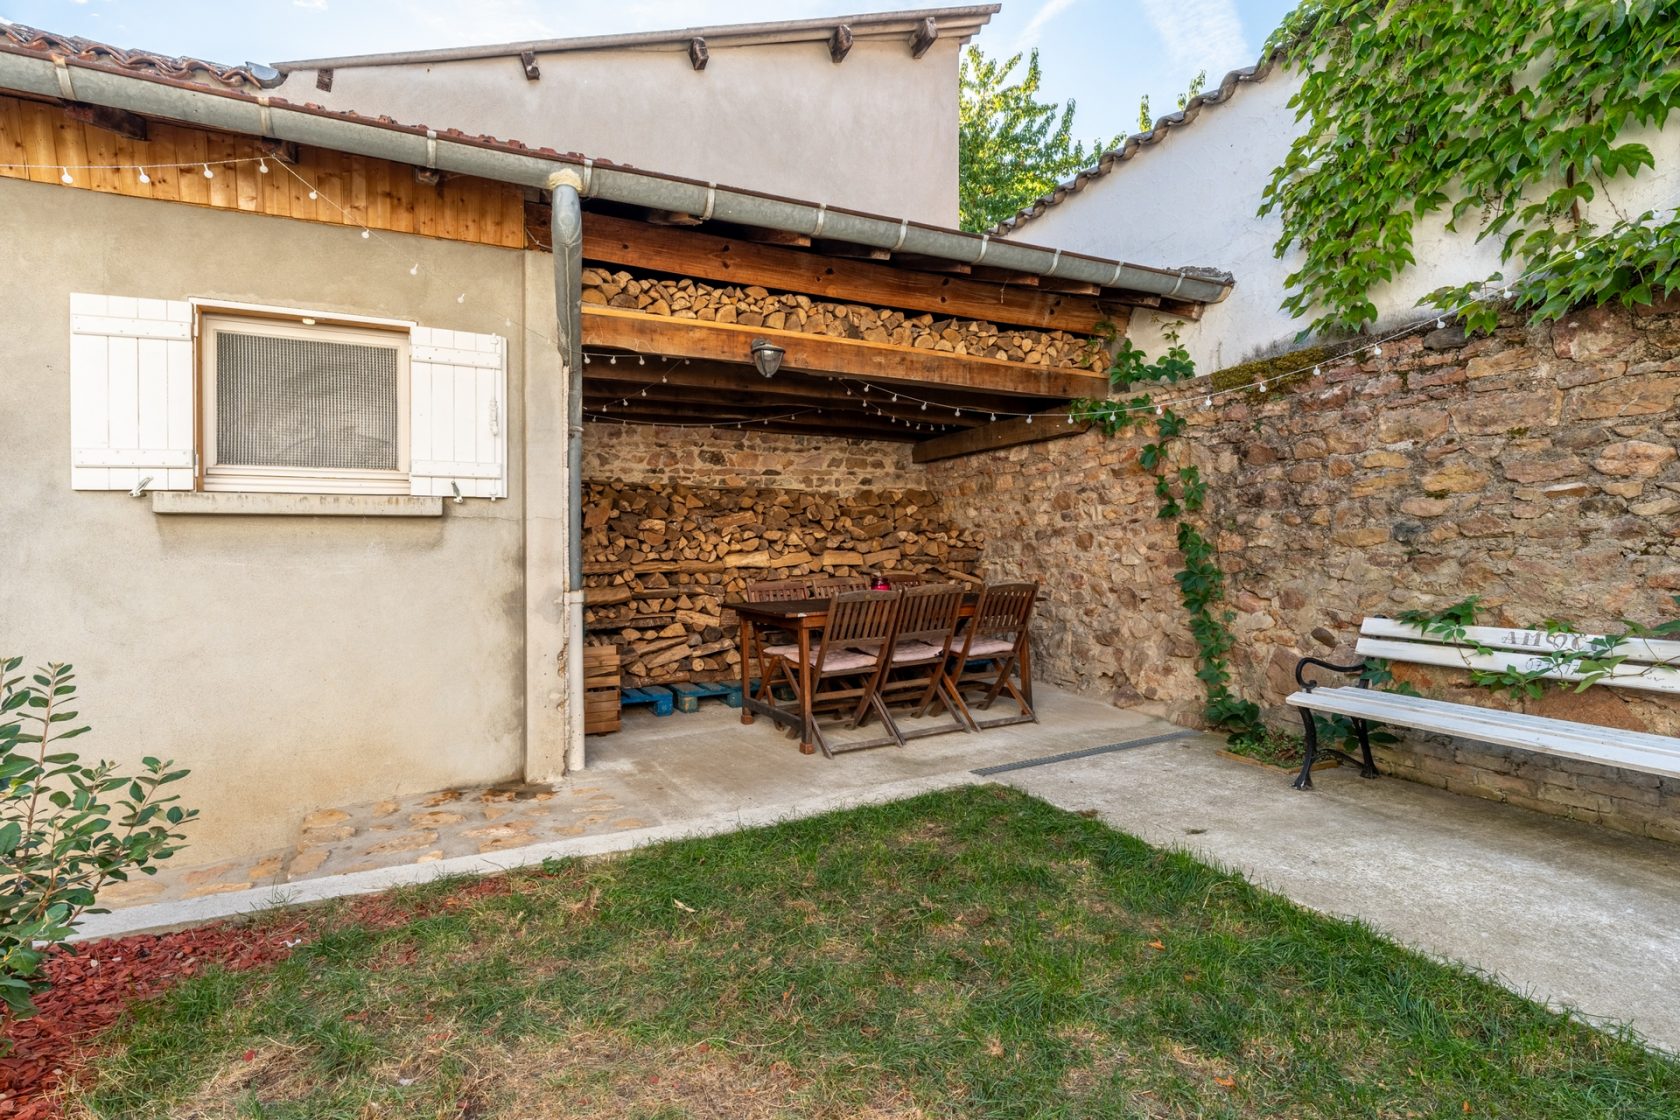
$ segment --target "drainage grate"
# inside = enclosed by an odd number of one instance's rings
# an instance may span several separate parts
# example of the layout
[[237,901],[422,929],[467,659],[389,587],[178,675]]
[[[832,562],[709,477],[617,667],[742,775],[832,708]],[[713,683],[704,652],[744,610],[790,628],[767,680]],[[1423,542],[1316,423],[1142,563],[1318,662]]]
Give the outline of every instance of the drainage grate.
[[976,769],[970,772],[977,776],[989,776],[1001,773],[1058,763],[1170,741],[1194,737],[1201,733],[1196,731],[1184,730],[1113,744]]

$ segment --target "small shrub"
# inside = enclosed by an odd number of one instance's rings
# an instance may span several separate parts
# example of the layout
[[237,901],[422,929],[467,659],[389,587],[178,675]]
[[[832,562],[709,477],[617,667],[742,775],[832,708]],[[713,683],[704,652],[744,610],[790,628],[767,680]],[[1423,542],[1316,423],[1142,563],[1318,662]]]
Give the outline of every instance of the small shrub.
[[126,880],[131,872],[156,874],[155,864],[181,849],[179,827],[197,817],[197,811],[180,807],[176,795],[161,796],[162,788],[185,777],[188,771],[171,769],[171,763],[147,757],[138,774],[123,774],[112,761],[90,765],[62,744],[90,730],[77,722],[75,678],[70,665],[53,663],[26,677],[20,673],[21,657],[0,658],[0,915],[0,1008],[13,1017],[33,1013],[32,996],[45,985],[40,971],[46,948],[69,937],[84,914],[102,912],[95,907],[98,893],[108,882]]

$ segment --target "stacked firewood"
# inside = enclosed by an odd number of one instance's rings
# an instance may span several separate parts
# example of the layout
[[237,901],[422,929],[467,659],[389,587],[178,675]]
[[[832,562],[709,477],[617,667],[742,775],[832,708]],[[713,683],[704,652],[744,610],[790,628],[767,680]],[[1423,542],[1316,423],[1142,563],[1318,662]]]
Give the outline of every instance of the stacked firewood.
[[586,595],[585,625],[590,642],[617,645],[625,686],[725,679],[737,673],[736,620],[722,605],[752,581],[803,577],[858,576],[869,570],[932,572],[973,583],[981,555],[979,536],[950,522],[932,493],[912,490],[861,491],[848,496],[784,489],[710,489],[595,481],[586,486],[584,524]]
[[1045,331],[1000,326],[990,323],[814,300],[807,295],[771,293],[763,287],[715,285],[691,279],[639,278],[628,272],[585,267],[582,274],[582,302],[671,317],[769,328],[876,342],[1060,368],[1098,368],[1107,358],[1093,339],[1059,330]]

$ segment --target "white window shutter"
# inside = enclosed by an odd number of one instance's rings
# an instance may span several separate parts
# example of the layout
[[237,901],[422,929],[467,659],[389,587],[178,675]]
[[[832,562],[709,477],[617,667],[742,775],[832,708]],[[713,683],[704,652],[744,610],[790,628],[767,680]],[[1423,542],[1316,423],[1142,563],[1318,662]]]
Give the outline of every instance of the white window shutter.
[[507,494],[506,344],[502,336],[416,326],[411,333],[410,440],[411,494],[454,497],[456,486],[463,497],[504,498]]
[[190,490],[194,489],[196,430],[191,307],[187,302],[75,293],[70,296],[71,330],[70,366],[72,487],[89,490],[129,490],[148,477],[148,490]]

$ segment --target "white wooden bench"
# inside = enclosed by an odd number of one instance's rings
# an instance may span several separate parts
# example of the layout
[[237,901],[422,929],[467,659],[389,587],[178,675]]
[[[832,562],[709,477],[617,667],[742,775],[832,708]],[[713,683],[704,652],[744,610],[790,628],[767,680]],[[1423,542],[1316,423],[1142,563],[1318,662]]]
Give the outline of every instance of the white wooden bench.
[[[1305,728],[1306,756],[1293,788],[1311,789],[1311,765],[1326,753],[1361,767],[1362,777],[1377,777],[1369,741],[1370,723],[1395,725],[1670,777],[1680,777],[1680,739],[1370,689],[1363,675],[1358,686],[1321,687],[1303,676],[1309,665],[1340,673],[1365,673],[1367,662],[1344,666],[1307,656],[1298,663],[1295,676],[1301,688],[1286,700],[1301,711]],[[1601,636],[1474,626],[1451,638],[1386,618],[1366,618],[1355,650],[1364,658],[1486,671],[1544,672],[1544,678],[1579,682],[1589,678],[1577,660],[1558,661],[1546,655],[1565,650],[1591,654],[1596,658],[1625,657],[1593,684],[1680,694],[1680,642],[1633,638],[1603,652],[1595,651]],[[1318,745],[1313,712],[1349,717],[1361,748],[1362,760]]]

